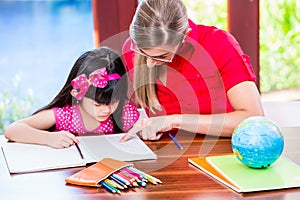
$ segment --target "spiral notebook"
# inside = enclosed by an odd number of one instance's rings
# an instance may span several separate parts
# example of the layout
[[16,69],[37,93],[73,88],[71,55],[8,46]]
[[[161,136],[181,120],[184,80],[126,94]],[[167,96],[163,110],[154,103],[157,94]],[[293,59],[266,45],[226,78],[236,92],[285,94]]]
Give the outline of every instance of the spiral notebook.
[[2,149],[10,173],[22,173],[40,171],[54,169],[74,167],[81,166],[85,166],[86,164],[95,163],[104,158],[110,158],[122,161],[132,161],[153,159],[157,159],[156,154],[137,136],[125,142],[119,142],[124,133],[120,134],[116,134],[92,136],[81,136],[77,137],[80,142],[78,145],[83,155],[83,160],[75,145],[68,148],[60,149],[55,149],[51,147],[41,145],[17,143],[13,142],[6,142],[2,143]]

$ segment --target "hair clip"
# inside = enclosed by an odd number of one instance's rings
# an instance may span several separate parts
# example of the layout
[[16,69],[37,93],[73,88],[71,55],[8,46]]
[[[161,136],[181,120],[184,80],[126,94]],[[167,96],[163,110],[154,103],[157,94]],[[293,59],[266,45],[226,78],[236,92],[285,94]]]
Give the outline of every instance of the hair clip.
[[74,95],[77,100],[81,100],[84,96],[88,90],[89,86],[92,85],[95,87],[102,88],[106,87],[108,83],[108,81],[112,80],[116,80],[121,78],[119,74],[116,73],[112,74],[107,74],[107,72],[106,68],[103,68],[96,70],[89,75],[89,80],[85,74],[82,74],[72,80],[71,83],[72,87],[77,90]]

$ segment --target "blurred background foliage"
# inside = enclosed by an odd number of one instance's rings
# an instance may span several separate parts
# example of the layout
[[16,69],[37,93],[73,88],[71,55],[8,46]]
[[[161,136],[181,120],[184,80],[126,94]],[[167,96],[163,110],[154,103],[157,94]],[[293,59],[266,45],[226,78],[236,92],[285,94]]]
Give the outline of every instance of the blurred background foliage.
[[300,2],[295,0],[276,0],[272,1],[262,0],[260,2],[260,70],[261,92],[267,92],[273,90],[279,90],[288,88],[299,87],[300,85],[300,46],[299,48],[300,40]]
[[3,132],[7,125],[17,120],[25,117],[30,115],[30,113],[32,113],[37,101],[38,101],[38,97],[33,95],[33,90],[29,89],[25,91],[20,89],[20,78],[17,74],[13,79],[12,83],[11,84],[13,89],[8,91],[6,90],[0,93],[0,134],[3,134]]
[[[300,21],[300,2],[295,0],[275,0],[271,1],[265,0],[260,0],[260,89],[262,93],[279,90],[300,87]],[[227,0],[192,0],[183,0],[188,9],[191,18],[198,23],[215,26],[222,29],[227,29]]]
[[[271,1],[265,0],[261,0],[260,5],[260,89],[262,93],[289,88],[300,88],[300,82],[300,21],[300,6],[299,1],[293,0],[275,0]],[[13,79],[13,90],[5,91],[1,91],[0,96],[0,134],[2,134],[6,126],[14,121],[29,115],[33,112],[38,101],[38,96],[34,95],[32,89],[24,90],[20,90],[20,81],[17,74]],[[188,9],[189,15],[195,22],[207,25],[212,25],[225,30],[227,29],[227,0],[183,0]]]

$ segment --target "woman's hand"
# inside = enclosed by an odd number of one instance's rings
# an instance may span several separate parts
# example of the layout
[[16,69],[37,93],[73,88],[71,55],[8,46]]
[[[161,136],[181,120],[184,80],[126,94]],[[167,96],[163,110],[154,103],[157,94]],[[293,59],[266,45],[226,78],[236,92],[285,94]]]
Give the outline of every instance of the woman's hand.
[[161,138],[162,134],[161,132],[165,132],[170,130],[174,127],[174,123],[175,121],[173,115],[169,115],[171,116],[161,116],[143,119],[139,119],[135,125],[130,129],[126,135],[121,138],[121,142],[124,142],[128,140],[134,136],[134,135],[139,134],[143,140],[158,140]]
[[50,131],[49,136],[47,139],[48,142],[47,145],[52,147],[55,148],[66,148],[71,146],[75,143],[79,143],[79,141],[74,134],[71,133],[66,131],[60,131],[58,132],[51,132]]

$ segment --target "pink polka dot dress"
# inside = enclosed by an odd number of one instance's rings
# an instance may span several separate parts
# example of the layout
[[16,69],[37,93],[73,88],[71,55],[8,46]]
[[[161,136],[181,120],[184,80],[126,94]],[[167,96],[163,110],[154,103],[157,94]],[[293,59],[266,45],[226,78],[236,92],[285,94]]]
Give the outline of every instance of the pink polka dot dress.
[[[100,124],[96,129],[92,130],[87,130],[84,125],[83,121],[81,117],[79,109],[78,104],[71,106],[67,105],[67,106],[60,108],[56,107],[52,108],[55,116],[56,122],[56,131],[60,131],[64,130],[72,133],[76,133],[81,134],[88,133],[109,134],[114,132],[113,121],[111,116],[106,120],[100,123]],[[139,118],[139,113],[135,104],[127,100],[124,103],[122,114],[123,132],[129,130]]]

